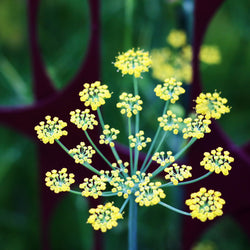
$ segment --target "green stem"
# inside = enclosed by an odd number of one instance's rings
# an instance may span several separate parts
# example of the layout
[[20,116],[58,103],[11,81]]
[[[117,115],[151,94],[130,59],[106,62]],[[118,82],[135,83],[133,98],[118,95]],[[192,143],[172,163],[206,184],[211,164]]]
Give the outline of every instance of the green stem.
[[[143,169],[145,166],[147,162],[149,157],[150,157],[151,152],[153,149],[157,140],[161,129],[160,125],[159,125],[156,133],[152,142],[145,158],[143,164],[141,168],[141,171],[144,171],[144,169]],[[162,115],[165,114],[169,104],[169,99],[165,104]]]
[[124,50],[126,50],[132,47],[132,36],[133,20],[134,4],[134,0],[125,0],[125,23],[124,36],[125,34],[124,41]]
[[[133,172],[133,152],[131,147],[130,146],[130,142],[129,140],[129,145],[130,159],[130,164],[131,176]],[[131,119],[129,116],[128,121],[128,133],[130,137],[131,134]]]
[[191,214],[187,212],[177,209],[161,201],[157,204],[159,204],[173,211],[184,215],[191,216]]
[[[87,168],[91,171],[99,175],[101,175],[99,171],[90,165],[89,163],[85,162],[82,164],[80,164]],[[59,145],[68,155],[74,159],[72,155],[70,154],[68,149],[58,140],[57,139],[55,140]]]
[[104,129],[104,122],[101,112],[100,108],[98,106],[97,111],[98,116],[102,129]]
[[[174,157],[176,161],[191,145],[198,139],[196,138],[192,138],[187,144],[188,145],[184,146]],[[169,165],[162,166],[156,169],[152,174],[152,178],[161,172],[168,166],[171,164],[167,164]]]
[[107,159],[100,151],[96,146],[90,137],[87,131],[85,130],[84,132],[87,138],[96,151],[103,159],[113,170],[113,166],[112,165]]
[[178,183],[178,185],[176,185],[172,184],[172,182],[165,184],[164,184],[160,186],[161,188],[166,187],[178,186],[190,184],[197,182],[211,175],[213,172],[209,172],[205,174],[200,177],[197,178],[192,180]]
[[100,196],[106,197],[117,196],[117,193],[113,193],[112,191],[108,191],[106,192],[102,192],[102,195]]
[[77,195],[81,195],[82,197],[82,193],[78,191],[72,190],[69,191],[69,192]]
[[122,213],[130,199],[128,198],[126,199],[125,200],[123,204],[120,209],[120,213]]
[[128,235],[128,249],[131,250],[137,250],[137,215],[138,205],[135,201],[135,197],[132,195],[131,194],[129,201],[129,213],[128,230],[129,230]]

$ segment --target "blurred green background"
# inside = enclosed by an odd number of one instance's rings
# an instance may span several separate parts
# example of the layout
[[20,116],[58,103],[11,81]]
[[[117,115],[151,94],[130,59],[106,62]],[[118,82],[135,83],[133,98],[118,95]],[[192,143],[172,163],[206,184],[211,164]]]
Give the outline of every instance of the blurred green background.
[[[230,114],[226,115],[219,121],[225,132],[235,144],[242,145],[250,139],[250,107],[248,101],[250,94],[249,82],[250,76],[250,14],[250,2],[246,0],[237,1],[226,0],[210,24],[204,43],[219,46],[222,56],[222,64],[200,68],[205,91],[221,91],[223,96],[227,98],[232,109]],[[126,0],[106,0],[101,2],[101,79],[114,92],[113,97],[104,108],[104,116],[106,121],[115,127],[124,129],[124,123],[115,107],[119,93],[131,87],[130,77],[122,77],[112,65],[118,52],[129,49],[125,38],[132,32],[132,45],[147,50],[165,46],[166,35],[173,28],[188,28],[188,22],[183,13],[182,2],[173,0],[135,0],[132,27],[125,20]],[[0,248],[5,250],[40,249],[40,206],[38,181],[42,177],[38,176],[36,150],[34,142],[9,128],[1,126],[0,131],[0,232]],[[89,25],[89,9],[87,1],[77,0],[42,0],[39,15],[39,41],[48,72],[58,89],[63,89],[76,73],[86,53],[90,34]],[[5,106],[30,105],[33,101],[31,82],[31,68],[29,56],[29,46],[27,36],[27,21],[26,0],[0,0],[0,105]],[[88,206],[86,200],[66,194],[64,199],[59,203],[52,220],[50,232],[53,249],[91,249],[92,240],[92,231],[90,226],[86,224]],[[139,242],[142,249],[180,249],[181,217],[163,208],[156,206],[149,209],[143,208],[139,210]],[[197,249],[250,249],[250,244],[247,236],[236,222],[230,217],[224,216],[206,232],[201,239]],[[140,90],[145,101],[145,107],[152,111],[145,113],[144,126],[147,132],[156,125],[151,118],[156,117],[158,106],[152,105],[154,98],[152,90],[157,81],[151,78],[150,74],[145,76]],[[105,235],[105,249],[126,249],[127,221],[123,220],[118,227]],[[180,190],[169,190],[167,194],[170,203],[182,207]],[[115,115],[107,116],[112,111]]]

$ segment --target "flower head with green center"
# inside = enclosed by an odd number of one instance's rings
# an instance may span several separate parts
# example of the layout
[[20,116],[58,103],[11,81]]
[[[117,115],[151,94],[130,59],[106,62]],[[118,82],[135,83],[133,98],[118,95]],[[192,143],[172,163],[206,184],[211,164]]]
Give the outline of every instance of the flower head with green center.
[[92,162],[91,157],[92,159],[93,154],[95,154],[95,150],[91,147],[93,146],[85,146],[85,144],[86,143],[82,142],[74,148],[69,150],[69,154],[71,154],[74,159],[76,163],[84,164],[85,163],[91,164]]
[[84,109],[86,110],[82,111],[78,109],[74,110],[76,111],[71,111],[70,113],[71,117],[70,121],[74,124],[79,128],[85,131],[85,130],[90,129],[94,129],[94,126],[99,124],[98,123],[96,119],[95,121],[95,116],[94,114],[90,114],[90,110],[88,109]]
[[179,99],[179,95],[180,95],[186,92],[185,91],[184,88],[180,87],[182,86],[182,83],[181,82],[177,82],[176,79],[173,78],[169,79],[165,79],[164,83],[163,85],[159,84],[155,87],[154,92],[157,94],[155,95],[166,101],[171,100],[169,101],[173,104]]
[[65,130],[63,130],[67,125],[67,123],[61,120],[60,121],[58,117],[54,117],[51,121],[51,115],[50,117],[49,115],[45,117],[46,121],[47,122],[42,121],[34,128],[37,132],[38,138],[45,144],[49,143],[52,144],[53,144],[55,140],[59,140],[63,135],[67,135],[69,133]]
[[46,186],[50,187],[50,190],[56,192],[54,193],[65,192],[70,191],[70,185],[74,183],[75,182],[74,178],[74,174],[70,173],[71,174],[67,174],[67,170],[66,168],[62,168],[60,171],[54,170],[50,171],[46,173],[46,179],[45,177]]
[[103,192],[106,188],[106,184],[107,180],[105,176],[103,175],[100,176],[100,177],[96,175],[93,175],[91,179],[87,178],[84,179],[84,182],[79,185],[79,189],[83,189],[82,194],[82,196],[87,197],[91,196],[92,197],[95,199],[102,195],[102,190]]
[[229,156],[230,153],[227,151],[223,151],[223,147],[219,147],[214,150],[211,151],[211,153],[207,152],[204,153],[204,157],[202,161],[200,163],[201,166],[204,166],[205,169],[211,171],[209,172],[214,172],[218,175],[221,171],[223,174],[224,175],[228,175],[232,167],[231,168],[230,163],[234,162],[234,158]]
[[113,206],[113,202],[109,202],[104,205],[98,205],[96,209],[92,208],[89,210],[90,215],[87,221],[87,223],[92,224],[93,229],[96,230],[100,230],[103,232],[105,232],[110,229],[117,226],[118,225],[117,220],[123,218],[122,214],[119,212],[119,208]]
[[228,103],[227,102],[227,99],[225,98],[220,97],[220,94],[216,92],[212,93],[214,94],[209,93],[203,94],[205,93],[201,93],[196,99],[196,108],[195,106],[196,112],[197,114],[201,114],[205,116],[207,120],[208,119],[212,118],[216,119],[220,119],[221,115],[230,112],[230,108],[224,104]]
[[175,48],[179,48],[185,45],[186,43],[187,38],[186,37],[186,33],[184,31],[180,30],[174,30],[176,29],[172,30],[171,31],[170,33],[167,37],[167,42],[172,46]]
[[222,208],[225,203],[224,199],[220,198],[221,194],[220,192],[212,190],[206,190],[206,188],[200,188],[200,190],[196,193],[192,193],[190,199],[186,200],[186,206],[187,204],[192,212],[191,213],[192,218],[197,218],[203,222],[205,222],[208,218],[208,220],[212,220],[217,216],[221,216],[223,213]]
[[146,185],[140,186],[139,191],[138,189],[135,193],[136,199],[135,197],[135,202],[136,202],[141,206],[151,206],[155,205],[159,203],[162,198],[163,200],[166,196],[164,192],[159,186],[161,186],[161,182],[151,182],[147,184]]
[[139,132],[134,135],[136,136],[131,135],[127,138],[130,140],[130,146],[131,148],[135,148],[135,147],[140,151],[144,148],[145,148],[147,143],[151,142],[151,138],[147,137],[146,139],[144,136],[144,131],[140,130],[142,131],[139,131]]
[[206,63],[207,64],[217,64],[221,63],[221,55],[219,50],[218,47],[214,46],[204,45],[201,48],[201,50],[199,56],[201,61]]
[[175,160],[174,156],[172,156],[172,152],[171,151],[167,151],[166,154],[166,158],[165,156],[165,152],[161,151],[163,152],[157,152],[152,156],[152,160],[155,161],[162,166],[166,166],[164,165],[174,162]]
[[109,147],[114,147],[115,145],[113,141],[117,139],[117,135],[121,132],[119,130],[112,128],[111,129],[109,125],[104,125],[104,128],[103,133],[104,134],[100,135],[100,138],[99,143],[102,144],[108,144],[111,146]]
[[170,110],[168,110],[167,113],[160,117],[158,119],[160,127],[162,127],[164,131],[173,131],[174,134],[178,134],[179,130],[179,124],[183,121],[182,118],[178,117],[178,119],[175,114]]
[[111,97],[111,93],[109,92],[108,87],[107,85],[101,85],[100,81],[96,81],[96,82],[90,84],[88,83],[83,84],[84,88],[80,93],[79,91],[80,100],[85,103],[84,104],[86,107],[91,106],[92,110],[97,110],[98,107],[105,104],[105,99],[107,99]]
[[190,137],[196,138],[199,139],[204,137],[204,133],[210,133],[211,131],[212,130],[208,127],[211,123],[211,121],[207,119],[202,115],[199,115],[199,116],[193,119],[191,117],[184,119],[184,122],[185,126],[182,131],[183,135],[183,138],[186,139]]
[[174,185],[178,185],[179,181],[182,181],[187,178],[192,177],[192,175],[190,171],[192,170],[192,167],[190,166],[182,165],[180,166],[176,163],[175,163],[171,166],[173,167],[168,167],[163,170],[168,174],[165,175],[165,179],[168,180],[170,180]]
[[148,72],[152,62],[148,52],[144,52],[144,51],[139,49],[135,51],[134,49],[131,49],[126,52],[121,54],[116,57],[116,61],[114,64],[115,67],[118,68],[118,71],[121,71],[122,75],[126,75],[127,74],[132,75],[136,78],[137,78],[141,77],[141,73],[146,72]]
[[121,102],[118,102],[116,106],[121,109],[121,114],[125,114],[130,118],[133,114],[135,115],[140,111],[142,110],[142,106],[141,106],[143,102],[142,101],[139,95],[134,96],[131,94],[130,94],[123,92],[119,97],[119,98]]

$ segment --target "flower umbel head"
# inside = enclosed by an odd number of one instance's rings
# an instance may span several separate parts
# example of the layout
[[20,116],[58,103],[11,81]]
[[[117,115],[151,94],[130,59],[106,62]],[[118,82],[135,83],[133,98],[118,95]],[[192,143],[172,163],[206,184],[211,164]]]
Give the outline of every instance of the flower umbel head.
[[67,125],[67,123],[61,120],[60,121],[58,117],[54,117],[51,121],[51,115],[50,117],[49,115],[45,117],[46,121],[47,122],[42,121],[34,128],[37,132],[38,138],[45,144],[49,143],[52,144],[53,144],[55,140],[59,140],[63,135],[67,135],[69,133],[65,130],[63,130]]
[[66,168],[62,168],[60,171],[54,170],[50,171],[46,173],[46,179],[45,177],[46,186],[50,187],[50,190],[55,192],[56,193],[70,191],[70,185],[75,182],[74,178],[74,174],[70,173],[71,174],[67,174],[67,170]]
[[230,112],[230,108],[224,104],[228,103],[227,102],[227,99],[225,98],[220,97],[220,94],[216,92],[212,93],[214,94],[209,93],[203,94],[205,93],[201,93],[196,99],[196,105],[195,110],[196,108],[196,113],[204,115],[206,118],[207,119],[213,118],[216,119],[220,119],[221,115]]
[[171,31],[167,38],[167,42],[172,46],[176,48],[179,48],[185,45],[186,43],[186,33],[184,31],[180,30],[171,30]]
[[95,150],[91,147],[93,146],[85,146],[85,144],[86,143],[82,142],[74,148],[69,150],[69,155],[70,153],[73,157],[76,163],[84,164],[85,163],[91,164],[92,162],[91,157],[92,159],[93,154],[95,154]]
[[71,111],[70,113],[71,117],[70,121],[74,124],[79,128],[83,130],[92,129],[94,129],[94,126],[99,124],[98,123],[96,119],[95,121],[95,116],[94,114],[90,114],[90,110],[88,109],[84,109],[86,110],[82,111],[78,109],[74,110],[76,111]]
[[100,176],[94,175],[91,179],[87,178],[84,179],[84,182],[79,185],[79,189],[83,189],[82,194],[82,196],[87,197],[91,196],[95,199],[102,195],[102,190],[103,192],[106,188],[106,184],[107,180],[105,176],[103,175]]
[[116,57],[116,61],[113,65],[118,68],[118,71],[121,71],[122,75],[123,75],[127,74],[132,75],[137,78],[141,77],[141,73],[146,72],[148,72],[152,62],[148,52],[144,52],[144,51],[139,49],[135,51],[134,49],[131,49],[126,52],[121,54]]
[[186,200],[186,206],[187,204],[192,212],[191,213],[192,218],[197,218],[203,222],[205,222],[208,218],[208,220],[212,220],[217,216],[221,216],[223,213],[222,208],[225,203],[224,199],[220,198],[221,194],[220,192],[212,190],[206,190],[206,188],[200,188],[200,190],[196,193],[192,193],[190,199]]
[[170,100],[171,103],[175,103],[179,98],[179,94],[180,95],[186,92],[185,91],[184,88],[181,87],[182,83],[181,82],[177,82],[176,79],[172,78],[170,79],[165,79],[164,83],[163,85],[159,84],[156,86],[154,90],[157,96],[166,101]]
[[232,167],[230,165],[234,160],[234,158],[229,156],[230,153],[227,151],[223,151],[223,149],[222,147],[218,147],[217,149],[211,151],[211,153],[207,152],[204,153],[204,157],[202,161],[200,163],[201,166],[204,166],[205,169],[211,171],[209,172],[214,172],[218,175],[221,171],[223,174],[224,175],[228,175]]
[[164,192],[161,188],[158,188],[161,186],[161,182],[151,182],[146,185],[142,185],[140,186],[138,191],[135,192],[136,199],[134,200],[141,206],[151,206],[155,205],[159,203],[162,198],[163,200],[166,196]]
[[100,230],[103,232],[105,232],[110,229],[117,226],[118,225],[117,220],[123,218],[122,214],[119,212],[119,208],[113,206],[113,203],[109,202],[104,205],[98,205],[96,209],[92,208],[89,210],[90,215],[87,221],[87,223],[90,223],[94,229],[95,230]]
[[161,151],[163,152],[157,152],[153,155],[152,160],[155,161],[162,166],[164,166],[175,161],[175,159],[173,155],[172,157],[172,153],[171,151],[167,151],[166,154],[166,158],[165,156],[165,152]]
[[207,119],[202,115],[200,115],[196,118],[192,119],[191,117],[184,119],[184,122],[185,126],[182,131],[183,135],[183,138],[186,139],[190,137],[196,138],[199,139],[204,137],[204,133],[210,133],[211,131],[210,127],[209,129],[209,124],[211,124],[211,121]]
[[108,87],[107,85],[101,85],[100,81],[96,81],[96,82],[89,84],[90,83],[86,83],[84,84],[84,88],[80,93],[79,91],[80,100],[85,103],[84,104],[86,107],[91,106],[92,110],[97,110],[98,107],[105,104],[105,99],[107,99],[111,97],[111,93],[109,92]]
[[160,117],[158,119],[160,127],[162,127],[164,131],[173,131],[174,134],[178,134],[179,130],[179,124],[183,121],[182,118],[178,117],[170,110],[168,110],[167,113]]
[[121,132],[119,130],[112,128],[111,129],[109,125],[104,125],[104,128],[103,133],[104,134],[100,135],[100,138],[99,143],[102,144],[108,144],[112,147],[116,146],[115,145],[113,141],[117,139],[117,135]]
[[144,147],[145,148],[147,143],[151,142],[151,138],[147,137],[146,139],[144,136],[144,131],[140,130],[142,131],[139,131],[139,132],[134,135],[136,136],[131,135],[127,138],[130,140],[130,147],[132,148],[136,147],[137,149],[137,150],[141,151]]
[[165,175],[165,179],[168,180],[170,180],[174,185],[178,185],[179,181],[182,181],[187,178],[192,177],[192,175],[190,171],[192,170],[192,167],[190,166],[182,165],[180,166],[176,163],[175,163],[170,167],[168,167],[163,170],[168,174]]
[[121,114],[125,114],[130,118],[133,114],[135,115],[140,111],[142,110],[142,106],[141,106],[143,102],[142,101],[139,95],[134,96],[131,94],[130,94],[123,92],[119,97],[119,99],[122,101],[117,103],[117,108],[121,108]]

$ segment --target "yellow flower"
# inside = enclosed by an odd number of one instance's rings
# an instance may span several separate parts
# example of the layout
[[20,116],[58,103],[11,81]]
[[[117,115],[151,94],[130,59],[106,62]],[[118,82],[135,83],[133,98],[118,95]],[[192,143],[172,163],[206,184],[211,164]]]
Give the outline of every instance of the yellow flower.
[[179,130],[179,124],[183,121],[182,118],[178,117],[178,119],[176,116],[172,111],[168,110],[167,113],[160,117],[158,119],[160,127],[162,127],[164,131],[173,131],[174,134],[178,134]]
[[81,130],[94,129],[95,124],[96,125],[98,125],[98,123],[95,119],[95,115],[94,114],[90,114],[90,110],[88,109],[84,109],[86,110],[82,111],[78,109],[74,110],[76,111],[71,111],[70,113],[71,117],[70,121],[77,126],[77,127],[83,129]]
[[96,209],[92,208],[89,210],[90,215],[87,221],[87,223],[92,224],[93,229],[96,230],[100,230],[103,232],[105,232],[110,229],[117,226],[118,225],[117,220],[123,218],[122,214],[119,212],[119,208],[113,206],[113,202],[109,202],[104,205],[98,205]]
[[222,208],[225,203],[224,199],[220,198],[221,194],[220,192],[212,190],[206,190],[206,188],[200,188],[200,190],[196,193],[192,193],[190,199],[186,200],[186,205],[188,205],[190,210],[191,210],[191,214],[192,218],[197,218],[203,222],[205,222],[208,218],[208,220],[212,220],[217,216],[221,216],[223,213]]
[[141,106],[143,102],[142,101],[139,95],[134,96],[131,94],[130,94],[123,92],[119,97],[119,98],[121,101],[122,102],[118,102],[116,106],[118,107],[116,108],[121,108],[121,114],[125,114],[130,118],[133,114],[135,115],[140,111],[142,110],[142,106]]
[[174,156],[172,156],[172,152],[171,151],[167,151],[166,154],[167,155],[165,158],[165,152],[161,151],[163,152],[158,152],[154,153],[153,157],[152,155],[152,160],[155,161],[162,166],[165,166],[166,164],[174,162],[175,160]]
[[223,147],[219,147],[214,150],[211,151],[211,153],[207,152],[204,153],[204,157],[202,161],[200,163],[201,166],[204,166],[205,169],[211,171],[209,172],[214,172],[218,175],[221,171],[223,174],[224,175],[228,175],[232,167],[231,168],[230,163],[234,162],[234,158],[229,156],[230,153],[227,151],[223,151]]
[[204,137],[204,133],[210,133],[211,131],[212,130],[208,127],[211,123],[212,122],[208,119],[204,119],[206,118],[202,115],[199,115],[199,116],[193,119],[191,117],[187,118],[184,119],[184,122],[185,126],[182,131],[183,135],[183,138],[186,139],[190,137],[199,139]]
[[221,55],[219,50],[218,47],[214,46],[204,45],[201,48],[201,50],[199,56],[201,61],[207,64],[219,64],[221,61]]
[[117,135],[121,132],[119,130],[112,128],[111,129],[109,125],[104,125],[104,128],[103,133],[104,134],[100,135],[100,138],[99,143],[102,144],[108,144],[112,147],[116,146],[115,145],[113,141],[117,139]]
[[207,119],[213,118],[216,119],[220,119],[221,115],[230,112],[230,108],[227,106],[224,105],[227,103],[227,99],[225,98],[220,97],[220,94],[216,92],[212,93],[214,94],[209,93],[203,94],[205,93],[201,93],[196,99],[196,105],[195,110],[196,108],[196,113],[204,115],[206,118]]
[[91,147],[93,146],[85,146],[85,144],[86,143],[82,142],[74,148],[69,150],[69,155],[70,153],[73,157],[76,163],[84,164],[85,163],[91,164],[92,162],[91,157],[92,159],[93,154],[95,154],[95,150]]
[[165,79],[165,80],[163,85],[159,84],[156,86],[154,90],[157,96],[166,101],[171,100],[169,101],[173,104],[179,99],[179,95],[180,95],[186,92],[185,91],[181,86],[183,84],[180,82],[176,82],[176,79],[174,78],[170,78],[172,79]]
[[179,48],[185,45],[186,43],[187,37],[186,39],[186,34],[185,32],[181,30],[177,30],[173,29],[167,37],[167,42],[172,46],[175,48]]
[[191,173],[189,172],[193,169],[191,168],[193,167],[184,165],[179,166],[179,165],[175,163],[171,166],[173,167],[168,167],[163,170],[168,174],[165,175],[165,179],[168,180],[170,180],[174,185],[178,185],[178,182],[181,181],[182,181],[187,178],[192,177]]
[[146,72],[148,72],[152,62],[148,52],[144,52],[144,51],[139,49],[135,51],[134,49],[131,49],[126,52],[121,54],[116,57],[116,61],[113,65],[118,68],[118,71],[121,71],[122,75],[128,74],[130,75],[134,75],[135,79],[141,77],[141,73]]
[[127,138],[130,140],[130,147],[132,148],[136,147],[137,149],[137,150],[141,151],[144,147],[145,148],[147,143],[151,142],[151,138],[147,137],[146,139],[144,136],[144,131],[140,130],[142,131],[139,131],[139,132],[134,135],[136,136],[131,135]]
[[164,192],[159,186],[161,186],[161,182],[151,182],[146,185],[140,186],[139,191],[138,189],[135,193],[136,199],[135,197],[135,202],[136,202],[141,206],[151,206],[155,205],[159,203],[162,198],[163,200],[166,196]]
[[80,93],[79,91],[80,100],[85,103],[84,104],[86,107],[91,106],[92,110],[97,110],[98,107],[105,104],[105,99],[111,98],[111,94],[108,89],[108,86],[106,85],[101,85],[100,81],[96,81],[96,82],[90,84],[88,83],[83,84],[84,88]]
[[67,135],[69,133],[65,130],[62,129],[67,126],[67,123],[62,121],[63,120],[59,120],[58,117],[54,117],[51,121],[51,115],[50,117],[49,115],[45,117],[46,121],[47,122],[42,121],[34,128],[37,132],[38,138],[45,144],[47,144],[49,142],[51,144],[53,144],[55,140],[59,140],[63,135]]
[[84,182],[79,185],[79,189],[83,189],[82,194],[82,196],[87,197],[91,196],[95,199],[102,195],[102,190],[103,192],[106,188],[106,186],[107,178],[103,175],[100,176],[94,175],[91,179],[87,178],[84,179]]
[[62,168],[60,171],[54,170],[51,171],[46,173],[46,179],[45,177],[46,186],[50,187],[50,190],[56,192],[54,193],[65,192],[70,191],[70,185],[75,182],[74,178],[74,174],[70,173],[71,174],[67,174],[67,170],[66,168]]

